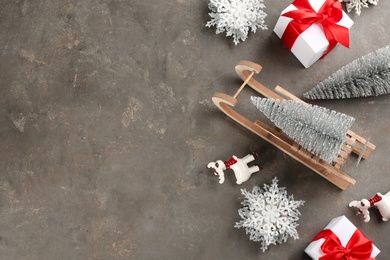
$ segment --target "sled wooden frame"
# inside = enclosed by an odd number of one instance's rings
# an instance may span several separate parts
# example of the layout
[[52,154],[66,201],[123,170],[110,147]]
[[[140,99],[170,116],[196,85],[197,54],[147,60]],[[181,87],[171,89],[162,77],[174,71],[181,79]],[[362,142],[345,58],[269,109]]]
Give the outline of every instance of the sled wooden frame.
[[276,127],[272,127],[258,120],[252,122],[234,110],[232,109],[237,103],[237,97],[247,84],[256,91],[265,97],[282,100],[287,99],[303,102],[303,101],[279,86],[275,87],[275,92],[267,88],[253,78],[254,73],[258,74],[263,67],[250,61],[241,60],[236,66],[235,69],[237,73],[244,82],[232,97],[223,93],[215,93],[212,100],[216,106],[228,116],[251,131],[264,139],[326,179],[344,191],[350,185],[356,184],[356,180],[340,170],[341,167],[345,162],[351,152],[359,155],[358,160],[367,158],[375,148],[375,145],[369,142],[355,133],[349,130],[346,135],[345,141],[346,141],[337,157],[333,160],[332,165],[309,152],[284,134]]

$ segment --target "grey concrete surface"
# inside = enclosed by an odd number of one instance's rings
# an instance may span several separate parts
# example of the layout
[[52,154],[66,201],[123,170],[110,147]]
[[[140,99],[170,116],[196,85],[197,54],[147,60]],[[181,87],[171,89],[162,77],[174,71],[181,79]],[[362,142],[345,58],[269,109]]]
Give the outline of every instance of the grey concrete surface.
[[[381,0],[378,5],[363,10],[361,15],[348,14],[355,22],[350,33],[350,50],[339,45],[324,59],[305,69],[283,45],[272,30],[280,13],[291,2],[265,0],[268,30],[251,33],[245,42],[234,47],[232,39],[205,27],[208,18],[207,0],[123,0],[47,1],[10,0],[0,2],[0,148],[0,259],[10,260],[27,259],[310,259],[303,251],[314,236],[334,217],[345,215],[372,240],[381,251],[378,259],[390,259],[390,223],[381,222],[377,209],[371,209],[371,220],[368,224],[349,207],[348,202],[390,190],[389,160],[390,146],[389,96],[341,101],[320,101],[315,103],[353,116],[357,119],[352,129],[378,146],[371,157],[357,165],[353,155],[342,169],[357,180],[356,184],[342,191],[301,164],[228,118],[213,105],[211,98],[215,92],[224,92],[232,95],[241,83],[233,68],[239,60],[250,60],[263,66],[263,70],[256,78],[270,88],[280,85],[299,97],[317,83],[349,62],[390,43],[389,15],[390,1]],[[263,254],[258,243],[250,241],[244,230],[232,227],[239,218],[237,211],[243,198],[239,191],[268,183],[275,177],[297,199],[305,201],[298,224],[299,240],[289,239],[285,244],[272,246]],[[227,160],[232,155],[242,156],[254,150],[260,155],[256,162],[265,168],[242,185],[235,185],[233,173],[228,171],[224,185],[218,184],[218,178],[205,166],[216,159]],[[241,112],[254,120],[259,114],[247,100],[253,92],[245,89],[239,100]]]

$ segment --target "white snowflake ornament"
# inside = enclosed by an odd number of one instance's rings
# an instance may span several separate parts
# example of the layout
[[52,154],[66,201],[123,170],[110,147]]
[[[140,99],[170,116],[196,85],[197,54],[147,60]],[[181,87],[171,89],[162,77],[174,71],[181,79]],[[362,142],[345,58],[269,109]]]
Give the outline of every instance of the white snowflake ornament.
[[362,8],[368,8],[370,3],[372,5],[377,5],[379,1],[380,0],[338,0],[341,2],[345,2],[346,4],[347,12],[351,12],[354,8],[357,15],[360,15],[361,13]]
[[206,27],[216,26],[216,34],[226,31],[226,36],[233,36],[233,42],[237,45],[240,41],[245,41],[250,30],[255,33],[258,27],[266,31],[267,27],[264,20],[267,14],[261,10],[265,7],[262,0],[210,0],[208,7],[213,12],[209,13],[212,20],[207,22]]
[[241,188],[241,192],[246,198],[241,204],[244,206],[237,211],[242,219],[233,226],[239,228],[245,228],[247,234],[249,234],[249,239],[256,242],[261,241],[261,248],[263,252],[267,249],[269,245],[278,243],[280,244],[286,242],[289,236],[295,239],[299,238],[296,228],[300,213],[297,208],[303,205],[304,201],[300,200],[298,201],[294,200],[293,195],[287,196],[287,192],[284,187],[278,187],[278,179],[275,177],[272,181],[271,185],[264,184],[263,189],[255,186],[251,193]]

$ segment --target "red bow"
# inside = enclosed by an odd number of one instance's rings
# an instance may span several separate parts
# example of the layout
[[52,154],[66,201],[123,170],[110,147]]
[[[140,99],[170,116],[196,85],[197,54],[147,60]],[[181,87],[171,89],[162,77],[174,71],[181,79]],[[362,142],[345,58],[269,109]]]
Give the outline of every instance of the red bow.
[[368,240],[362,232],[357,229],[355,231],[345,247],[342,246],[340,241],[338,237],[329,229],[324,229],[312,240],[315,241],[319,239],[324,238],[325,240],[321,247],[322,252],[326,254],[318,259],[323,260],[376,260],[370,257],[373,247],[372,241]]
[[281,39],[290,51],[293,45],[300,34],[310,27],[314,23],[318,23],[322,25],[324,33],[329,43],[329,46],[321,58],[322,58],[328,53],[339,43],[349,48],[349,32],[348,28],[335,24],[341,20],[343,15],[341,3],[336,0],[326,0],[317,13],[315,11],[307,0],[295,0],[292,4],[299,9],[282,14],[282,15],[293,19],[288,25]]

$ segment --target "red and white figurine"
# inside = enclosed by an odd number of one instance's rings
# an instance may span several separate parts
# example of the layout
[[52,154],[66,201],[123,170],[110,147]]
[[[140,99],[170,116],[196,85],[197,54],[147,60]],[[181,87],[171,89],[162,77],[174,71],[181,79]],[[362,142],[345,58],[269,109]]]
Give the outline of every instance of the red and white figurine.
[[234,155],[227,161],[218,160],[215,162],[210,162],[207,166],[208,168],[212,168],[215,170],[214,174],[219,176],[219,183],[222,184],[225,179],[224,174],[224,170],[232,169],[234,171],[236,179],[237,179],[236,184],[240,184],[248,180],[252,174],[261,170],[262,170],[262,166],[256,165],[249,167],[248,163],[256,159],[258,154],[254,153],[249,154],[242,158],[238,158]]
[[369,199],[363,199],[359,201],[353,201],[349,203],[349,207],[355,207],[359,208],[358,214],[363,214],[364,218],[364,222],[369,222],[370,218],[368,209],[375,206],[379,211],[382,217],[383,222],[384,221],[388,221],[390,218],[390,191],[384,195],[380,193],[376,193],[376,195]]

